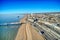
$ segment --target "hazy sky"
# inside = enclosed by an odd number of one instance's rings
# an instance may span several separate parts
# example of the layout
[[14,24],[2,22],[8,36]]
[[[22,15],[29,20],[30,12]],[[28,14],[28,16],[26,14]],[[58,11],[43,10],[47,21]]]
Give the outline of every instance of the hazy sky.
[[32,0],[0,0],[0,13],[29,13],[42,12],[60,12],[60,1],[58,0],[34,0],[36,1]]

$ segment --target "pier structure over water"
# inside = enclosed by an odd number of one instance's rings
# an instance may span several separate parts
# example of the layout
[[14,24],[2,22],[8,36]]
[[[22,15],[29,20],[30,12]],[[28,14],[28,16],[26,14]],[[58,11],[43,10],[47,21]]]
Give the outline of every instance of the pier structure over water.
[[0,26],[4,26],[15,25],[21,25],[21,22],[13,22],[9,23],[6,23],[0,24]]

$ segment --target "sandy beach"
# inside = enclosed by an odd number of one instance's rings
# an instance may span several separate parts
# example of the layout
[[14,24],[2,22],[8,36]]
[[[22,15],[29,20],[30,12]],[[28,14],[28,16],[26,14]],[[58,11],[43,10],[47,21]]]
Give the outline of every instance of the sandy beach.
[[24,23],[25,22],[27,23],[23,24],[22,24],[18,31],[17,35],[15,40],[45,40],[45,38],[36,31],[29,22],[26,22],[26,17],[24,18],[20,21]]

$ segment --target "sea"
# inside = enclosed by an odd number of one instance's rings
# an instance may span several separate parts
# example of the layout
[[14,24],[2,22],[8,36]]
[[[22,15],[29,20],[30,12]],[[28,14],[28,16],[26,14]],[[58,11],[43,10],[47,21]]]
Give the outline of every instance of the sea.
[[[17,34],[18,30],[18,28],[21,26],[19,24],[15,25],[4,25],[6,22],[6,24],[15,22],[19,22],[23,17],[25,15],[17,14],[0,14],[0,40],[14,40]],[[1,24],[2,24],[2,25],[1,26]]]

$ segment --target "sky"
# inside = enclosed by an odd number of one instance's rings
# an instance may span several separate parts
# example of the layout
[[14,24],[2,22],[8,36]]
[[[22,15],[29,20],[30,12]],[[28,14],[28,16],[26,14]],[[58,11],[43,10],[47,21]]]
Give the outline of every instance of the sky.
[[60,1],[58,0],[0,0],[0,14],[4,14],[9,13],[7,14],[14,13],[34,13],[47,12],[60,12]]

